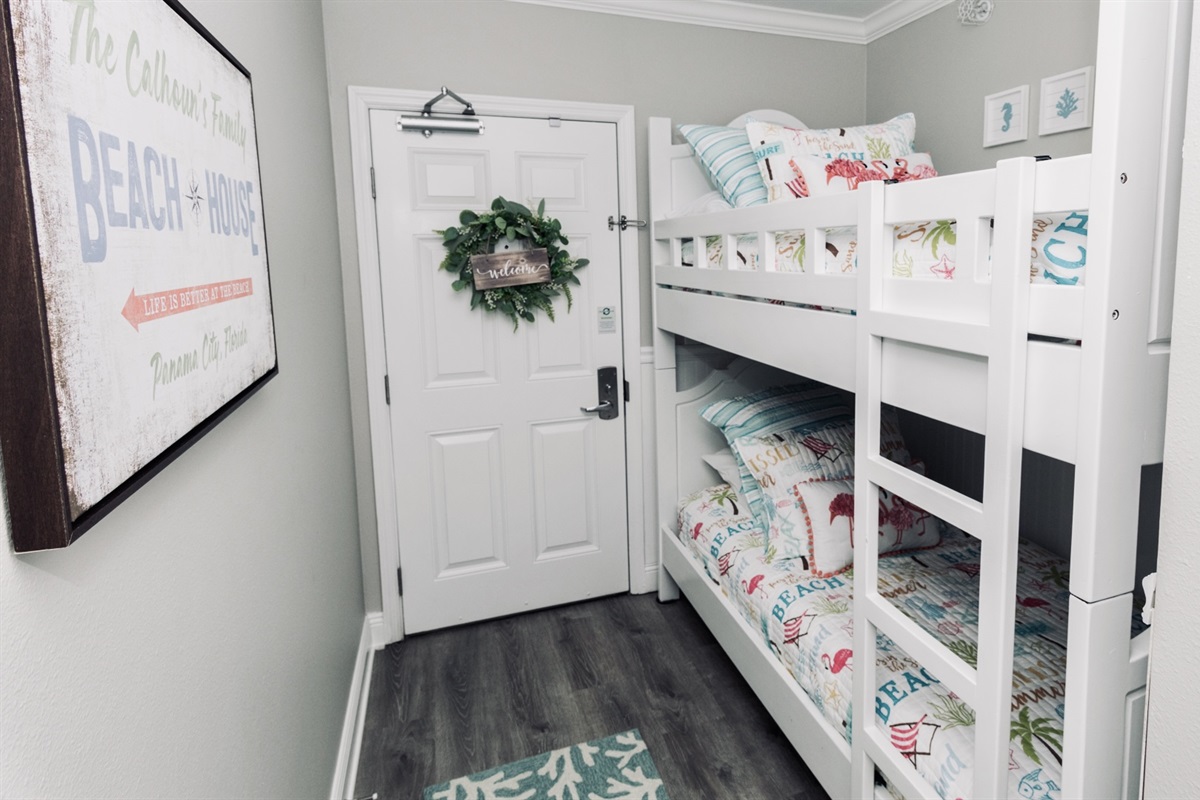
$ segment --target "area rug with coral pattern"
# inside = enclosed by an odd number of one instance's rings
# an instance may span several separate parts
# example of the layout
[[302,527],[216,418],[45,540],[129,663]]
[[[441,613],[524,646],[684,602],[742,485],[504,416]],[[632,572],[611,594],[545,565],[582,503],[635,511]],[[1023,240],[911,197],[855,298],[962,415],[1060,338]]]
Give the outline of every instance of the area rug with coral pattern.
[[634,730],[556,750],[425,788],[422,800],[532,800],[574,798],[581,800],[669,800],[647,747],[638,730]]

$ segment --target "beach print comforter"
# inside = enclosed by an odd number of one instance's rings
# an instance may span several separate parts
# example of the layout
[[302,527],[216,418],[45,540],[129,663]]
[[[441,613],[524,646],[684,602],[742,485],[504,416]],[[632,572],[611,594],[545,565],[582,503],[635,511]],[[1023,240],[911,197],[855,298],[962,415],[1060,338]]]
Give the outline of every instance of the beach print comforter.
[[[828,578],[813,578],[799,559],[765,564],[763,531],[752,517],[733,507],[731,489],[723,485],[698,492],[683,501],[679,516],[679,537],[748,622],[756,629],[835,729],[850,737],[853,658],[852,571]],[[1067,624],[1067,563],[1034,544],[1022,540],[1018,581],[1011,734],[1009,746],[1010,797],[1056,800],[1060,797]],[[943,798],[971,797],[975,712],[882,634],[878,640],[877,689],[872,712],[903,757],[917,769]],[[880,589],[897,607],[967,662],[976,663],[980,550],[977,540],[953,531],[934,549],[880,558]]]

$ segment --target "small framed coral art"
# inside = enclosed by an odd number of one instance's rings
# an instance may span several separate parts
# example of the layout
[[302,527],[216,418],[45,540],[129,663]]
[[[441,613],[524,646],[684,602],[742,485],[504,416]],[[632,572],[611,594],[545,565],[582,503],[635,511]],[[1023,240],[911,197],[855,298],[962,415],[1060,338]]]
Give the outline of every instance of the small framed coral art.
[[1090,127],[1092,112],[1091,102],[1092,70],[1090,66],[1042,79],[1041,83],[1039,135],[1048,135]]

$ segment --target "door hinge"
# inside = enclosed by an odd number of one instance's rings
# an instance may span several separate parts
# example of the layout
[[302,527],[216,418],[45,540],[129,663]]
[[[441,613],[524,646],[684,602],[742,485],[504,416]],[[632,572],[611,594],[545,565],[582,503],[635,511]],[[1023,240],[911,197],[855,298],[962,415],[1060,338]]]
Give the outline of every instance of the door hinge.
[[398,595],[402,597],[403,595],[403,590],[402,569],[398,567],[397,570],[397,575]]
[[625,215],[620,215],[619,220],[610,215],[607,220],[608,228],[611,232],[616,226],[621,231],[625,231],[630,227],[634,227],[639,229],[647,227],[647,223],[642,220],[635,220],[627,218]]
[[630,402],[630,384],[628,380],[623,380],[624,396],[624,400],[626,403]]
[[385,374],[384,378],[385,398],[385,403],[390,406],[390,384],[389,375]]
[[373,165],[370,169],[370,179],[372,199],[376,199],[376,194],[375,171]]

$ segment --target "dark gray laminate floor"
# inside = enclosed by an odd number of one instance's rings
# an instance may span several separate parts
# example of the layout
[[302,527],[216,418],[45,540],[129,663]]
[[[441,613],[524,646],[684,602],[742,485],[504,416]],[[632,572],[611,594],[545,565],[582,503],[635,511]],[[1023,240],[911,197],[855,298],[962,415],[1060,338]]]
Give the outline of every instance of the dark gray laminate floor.
[[827,797],[685,600],[661,606],[652,595],[624,595],[410,637],[375,656],[355,795],[379,794],[380,800],[420,798],[423,787],[528,756],[634,728],[640,729],[673,800],[819,800]]

